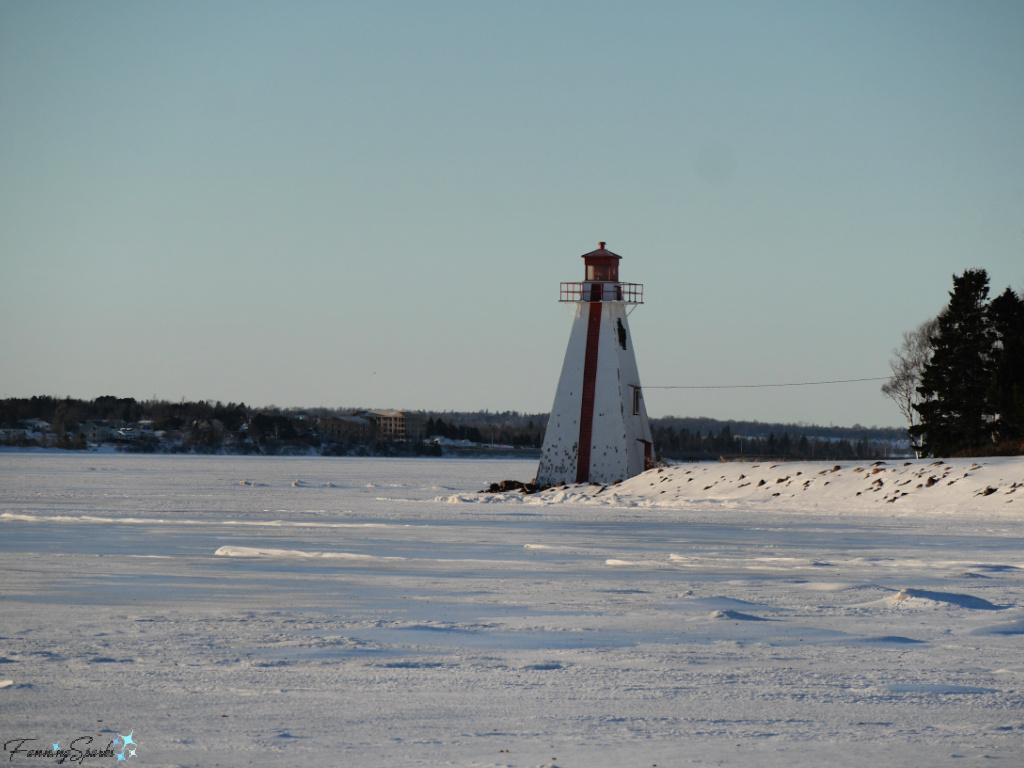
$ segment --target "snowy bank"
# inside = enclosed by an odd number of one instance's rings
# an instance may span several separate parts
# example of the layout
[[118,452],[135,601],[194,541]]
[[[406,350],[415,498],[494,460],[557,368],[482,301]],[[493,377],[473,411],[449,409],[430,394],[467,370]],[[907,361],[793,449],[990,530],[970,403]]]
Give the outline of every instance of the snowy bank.
[[891,516],[926,516],[938,514],[971,514],[1024,516],[1024,456],[977,459],[927,460],[861,463],[807,462],[728,462],[675,465],[651,470],[616,485],[602,486],[586,484],[552,488],[537,494],[460,494],[444,499],[452,503],[514,503],[544,505],[564,503],[680,509],[697,502],[712,502],[730,506],[741,504],[758,510],[774,506],[793,512],[825,513],[846,511]]

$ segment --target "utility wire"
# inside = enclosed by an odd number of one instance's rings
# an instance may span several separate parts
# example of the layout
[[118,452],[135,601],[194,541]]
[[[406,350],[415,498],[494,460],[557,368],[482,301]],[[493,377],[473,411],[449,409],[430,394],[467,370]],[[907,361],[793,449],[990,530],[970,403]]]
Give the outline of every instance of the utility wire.
[[789,383],[767,384],[709,385],[652,386],[644,386],[643,389],[721,389],[754,388],[787,387],[820,385],[841,384],[845,383],[887,380],[892,377],[874,377],[872,378],[859,378],[855,379]]

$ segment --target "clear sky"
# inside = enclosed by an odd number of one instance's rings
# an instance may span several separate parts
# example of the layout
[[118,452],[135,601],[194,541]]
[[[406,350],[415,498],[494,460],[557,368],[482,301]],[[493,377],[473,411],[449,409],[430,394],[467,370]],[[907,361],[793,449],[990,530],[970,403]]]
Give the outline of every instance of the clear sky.
[[243,401],[250,405],[545,411],[551,407],[572,315],[557,302],[559,282],[582,279],[582,255],[602,240],[622,257],[621,279],[645,284],[645,301],[629,318],[650,414],[846,424],[900,425],[899,415],[874,382],[812,387],[722,390],[659,390],[652,387],[798,382],[883,376],[900,337],[945,306],[954,272],[986,267],[994,290],[1024,289],[1024,2],[944,2],[592,2],[15,2],[0,0],[0,395],[121,396]]

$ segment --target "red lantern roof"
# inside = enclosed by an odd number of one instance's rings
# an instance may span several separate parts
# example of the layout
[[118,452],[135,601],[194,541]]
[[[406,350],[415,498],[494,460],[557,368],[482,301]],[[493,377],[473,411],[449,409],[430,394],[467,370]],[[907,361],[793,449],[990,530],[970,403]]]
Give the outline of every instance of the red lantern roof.
[[582,255],[582,258],[587,259],[595,258],[606,259],[613,259],[620,260],[622,257],[610,251],[605,248],[606,242],[599,242],[599,248],[591,252]]

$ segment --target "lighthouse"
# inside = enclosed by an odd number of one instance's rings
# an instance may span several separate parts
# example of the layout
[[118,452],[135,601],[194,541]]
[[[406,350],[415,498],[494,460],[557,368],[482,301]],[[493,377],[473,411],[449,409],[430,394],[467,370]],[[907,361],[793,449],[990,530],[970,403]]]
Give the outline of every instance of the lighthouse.
[[545,436],[536,482],[540,484],[575,483],[610,483],[637,475],[652,465],[654,459],[651,431],[646,411],[627,318],[636,305],[643,303],[643,285],[619,282],[618,270],[621,257],[605,248],[602,241],[597,250],[584,254],[584,282],[561,283],[560,301],[574,307],[574,320]]

